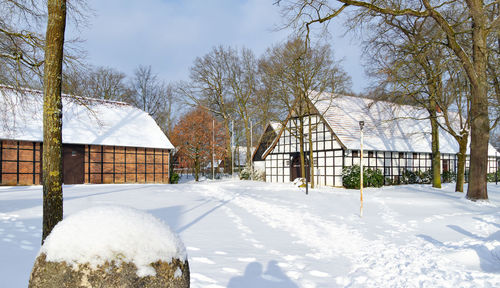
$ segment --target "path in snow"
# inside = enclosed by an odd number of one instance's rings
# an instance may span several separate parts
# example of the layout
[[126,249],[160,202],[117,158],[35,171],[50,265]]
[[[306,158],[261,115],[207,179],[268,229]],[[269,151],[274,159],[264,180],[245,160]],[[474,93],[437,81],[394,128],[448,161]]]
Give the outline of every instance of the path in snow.
[[[369,189],[365,193],[365,211],[363,219],[358,216],[359,193],[352,190],[326,188],[311,190],[308,196],[291,185],[275,184],[246,181],[206,182],[175,185],[78,185],[65,187],[65,216],[88,207],[103,204],[120,204],[147,211],[162,219],[178,232],[186,245],[191,268],[192,287],[307,287],[500,287],[500,191],[499,186],[489,186],[490,205],[475,204],[463,199],[463,194],[450,192],[452,188],[437,190],[424,186],[399,186]],[[0,287],[25,287],[33,261],[39,248],[41,223],[41,187],[0,187]]]
[[[325,216],[314,213],[314,208],[304,204],[297,207],[297,202],[286,201],[282,198],[278,201],[264,201],[254,194],[247,195],[243,192],[231,193],[231,185],[237,192],[236,185],[227,183],[224,190],[218,187],[212,188],[208,185],[205,195],[222,199],[233,196],[231,203],[245,210],[273,228],[283,230],[298,241],[312,249],[305,256],[320,260],[338,257],[347,257],[352,266],[348,275],[332,277],[338,273],[327,273],[314,270],[310,271],[311,275],[328,277],[341,286],[361,286],[380,287],[390,283],[394,286],[401,287],[435,287],[446,283],[451,286],[472,287],[478,287],[488,283],[489,274],[478,271],[468,271],[452,262],[457,259],[442,257],[443,254],[454,253],[455,248],[476,248],[473,240],[456,243],[442,243],[427,236],[421,235],[413,235],[407,238],[404,244],[391,241],[391,237],[379,237],[375,240],[367,240],[356,228],[339,221],[325,220]],[[406,223],[396,220],[407,218],[401,217],[380,199],[376,199],[375,202],[380,210],[379,215],[383,222],[378,224],[389,226],[394,230],[386,230],[393,237],[402,232],[414,232],[418,222],[414,220]],[[438,219],[468,215],[472,213],[452,213],[431,216]],[[490,249],[483,247],[483,252],[490,253],[494,262],[494,250],[499,243],[496,239],[490,245]],[[457,256],[474,257],[473,251],[459,252]],[[500,283],[496,276],[491,283],[493,288]],[[290,271],[289,276],[298,279],[296,272]],[[493,269],[486,272],[500,272]],[[423,222],[429,222],[429,218],[425,218]],[[495,217],[489,216],[490,220]]]

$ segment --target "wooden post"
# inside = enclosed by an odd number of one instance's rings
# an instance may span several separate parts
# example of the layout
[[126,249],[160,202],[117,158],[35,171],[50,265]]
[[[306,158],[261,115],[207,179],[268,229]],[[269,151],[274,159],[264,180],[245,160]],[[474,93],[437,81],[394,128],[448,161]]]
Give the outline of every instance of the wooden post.
[[212,147],[212,180],[215,180],[215,169],[214,165],[215,159],[215,119],[213,119],[213,124]]
[[364,121],[359,121],[360,131],[360,217],[364,216],[363,215],[363,169],[363,131]]

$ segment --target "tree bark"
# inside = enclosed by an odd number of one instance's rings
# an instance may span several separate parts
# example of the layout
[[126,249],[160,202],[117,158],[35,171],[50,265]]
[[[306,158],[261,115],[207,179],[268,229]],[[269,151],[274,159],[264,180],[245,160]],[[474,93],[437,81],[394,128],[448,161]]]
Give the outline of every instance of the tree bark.
[[[432,178],[433,180],[432,187],[437,188],[441,188],[441,162],[439,146],[439,129],[437,121],[436,110],[431,108],[430,111],[431,115],[430,122],[431,120],[432,146]],[[431,103],[432,106],[432,100]]]
[[309,151],[309,160],[310,178],[310,182],[311,188],[314,188],[315,187],[315,183],[314,176],[315,176],[314,171],[314,164],[313,147],[312,134],[311,119],[310,114],[309,112],[308,119],[308,125],[309,131],[308,135]]
[[64,37],[66,17],[66,0],[48,0],[48,19],[46,35],[46,40],[44,76],[43,147],[43,220],[42,243],[50,233],[54,227],[63,217],[63,195],[62,184],[63,180],[62,169],[62,108],[61,89]]
[[471,135],[470,158],[470,165],[469,182],[467,194],[467,198],[473,201],[484,199],[488,199],[487,188],[487,170],[489,134],[490,130],[489,123],[487,89],[487,58],[488,54],[487,45],[487,36],[488,34],[486,22],[487,18],[482,0],[470,0],[466,2],[469,7],[472,20],[473,64],[476,80],[471,82],[471,94],[472,98],[471,105]]
[[248,117],[245,117],[243,118],[245,130],[245,135],[247,144],[246,147],[246,164],[247,166],[251,165],[251,156],[252,158],[251,152],[253,147],[251,147],[252,140],[251,137],[251,130],[250,124],[251,126],[250,120],[249,122]]
[[232,175],[232,164],[231,166],[232,160],[232,149],[231,136],[229,124],[229,120],[226,116],[224,119],[224,123],[226,134],[226,154],[224,164],[224,169],[225,173],[228,173]]
[[301,177],[305,179],[306,178],[305,161],[304,141],[304,123],[303,118],[304,117],[300,116],[299,121],[299,139],[300,153],[301,173]]
[[199,153],[197,153],[194,160],[194,172],[195,181],[199,181],[200,165],[200,158],[198,154]]
[[466,136],[459,140],[459,152],[457,155],[458,160],[457,167],[457,171],[456,184],[455,191],[458,192],[464,192],[465,175],[466,157],[466,153],[468,141],[468,136]]

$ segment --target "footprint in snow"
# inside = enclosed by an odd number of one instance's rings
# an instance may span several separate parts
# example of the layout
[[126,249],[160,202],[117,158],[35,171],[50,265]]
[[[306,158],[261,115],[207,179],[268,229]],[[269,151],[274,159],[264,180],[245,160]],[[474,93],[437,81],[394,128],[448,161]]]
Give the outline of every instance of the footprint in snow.
[[252,262],[256,261],[256,258],[251,257],[248,257],[244,258],[238,258],[237,260],[241,262]]
[[329,275],[328,273],[315,270],[313,270],[308,273],[311,275],[317,277],[323,278],[330,277],[330,273]]
[[232,268],[231,268],[226,267],[222,268],[222,272],[223,271],[227,273],[234,274],[239,274],[240,272],[239,270]]
[[199,263],[210,264],[214,264],[216,263],[211,260],[207,258],[203,257],[193,257],[192,256],[191,261]]

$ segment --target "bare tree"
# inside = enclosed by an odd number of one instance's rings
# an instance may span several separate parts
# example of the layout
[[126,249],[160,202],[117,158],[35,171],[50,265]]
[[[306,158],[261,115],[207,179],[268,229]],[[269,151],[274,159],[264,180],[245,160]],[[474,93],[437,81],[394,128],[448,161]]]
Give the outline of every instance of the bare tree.
[[[2,71],[2,83],[19,87],[29,84],[35,84],[32,79],[35,77],[41,80],[43,72],[44,54],[45,38],[42,34],[43,28],[43,23],[46,18],[46,12],[42,7],[43,1],[25,0],[7,1],[3,0],[0,5],[0,67]],[[41,81],[39,81],[37,86],[41,87]]]
[[234,103],[236,113],[243,126],[245,137],[247,150],[246,155],[246,164],[250,163],[251,159],[251,130],[255,124],[255,119],[251,119],[261,107],[259,104],[260,99],[257,98],[258,79],[257,76],[258,67],[256,58],[251,50],[243,48],[239,54],[238,51],[228,48],[226,52],[228,56],[224,57],[226,66],[227,77],[225,81],[227,82],[229,92],[232,96]]
[[62,165],[62,111],[61,86],[63,55],[64,36],[66,21],[66,0],[49,0],[47,4],[48,6],[48,17],[46,37],[47,43],[45,50],[44,81],[44,86],[43,141],[43,224],[42,242],[44,241],[58,222],[62,220],[63,216]]
[[[308,43],[296,37],[282,45],[278,45],[268,50],[265,57],[260,62],[263,81],[281,107],[281,116],[288,112],[287,120],[281,121],[284,128],[291,134],[299,140],[301,169],[302,177],[306,175],[306,163],[304,145],[307,140],[309,144],[309,163],[314,164],[313,154],[312,132],[317,128],[317,124],[312,124],[311,116],[318,113],[311,104],[318,100],[313,97],[324,92],[339,93],[345,93],[349,91],[350,79],[337,62],[334,62],[330,45],[316,45],[308,48]],[[310,165],[311,185],[314,188],[314,165]],[[292,117],[295,125],[287,126],[285,122]]]
[[[322,0],[295,0],[286,2],[283,11],[288,20],[290,25],[294,25],[308,34],[311,26],[316,23],[323,23],[327,25],[330,21],[348,7],[360,8],[356,12],[375,15],[409,16],[419,18],[432,18],[440,29],[446,36],[446,41],[441,43],[443,48],[450,49],[464,70],[471,87],[471,141],[470,180],[466,197],[471,200],[488,199],[486,180],[489,134],[490,127],[488,95],[488,75],[487,71],[489,51],[488,46],[488,39],[492,34],[498,36],[500,21],[499,14],[494,12],[498,3],[493,0],[485,1],[475,0],[440,2],[432,3],[428,0],[395,2],[391,1],[382,1],[370,2],[350,0],[334,0],[330,1]],[[452,11],[457,9],[465,10],[469,17],[463,22],[452,15],[447,15],[445,11]],[[462,35],[470,35],[471,42],[461,42]],[[286,1],[276,1],[280,4]]]
[[134,72],[134,76],[130,82],[130,90],[123,99],[150,114],[155,120],[165,133],[170,133],[172,126],[172,118],[171,111],[173,103],[173,97],[172,88],[168,86],[163,82],[159,80],[157,74],[152,72],[151,66],[139,66]]
[[[439,128],[438,117],[439,105],[443,106],[443,76],[446,72],[444,62],[444,54],[441,49],[436,49],[436,43],[442,39],[443,33],[436,29],[435,24],[429,19],[412,18],[407,16],[398,18],[388,15],[383,15],[372,20],[370,27],[371,35],[368,41],[365,41],[364,55],[368,60],[370,75],[376,80],[374,90],[377,99],[400,103],[408,103],[419,106],[428,112],[431,128],[433,187],[441,189],[441,157],[439,149]],[[360,15],[360,19],[367,16]]]
[[[47,19],[46,1],[40,0],[0,0],[0,83],[9,85],[20,88],[27,87],[41,89],[43,80],[45,42],[45,26]],[[67,4],[70,20],[76,27],[85,26],[87,23],[87,17],[92,13],[86,1],[72,1]],[[70,65],[73,63],[78,63],[84,57],[85,53],[75,44],[81,41],[77,38],[65,39],[64,65]]]
[[125,73],[120,72],[115,69],[107,67],[98,67],[91,70],[86,80],[86,92],[84,96],[106,100],[122,101],[126,98],[127,90],[126,85],[124,81],[126,77]]
[[213,47],[211,51],[202,57],[196,57],[193,65],[190,69],[190,83],[185,83],[179,86],[179,90],[180,94],[186,97],[196,105],[198,105],[211,112],[219,118],[222,119],[226,137],[226,142],[225,166],[224,168],[226,173],[232,173],[231,167],[232,159],[232,152],[230,124],[233,117],[234,109],[232,95],[227,84],[227,63],[228,51],[221,46]]

